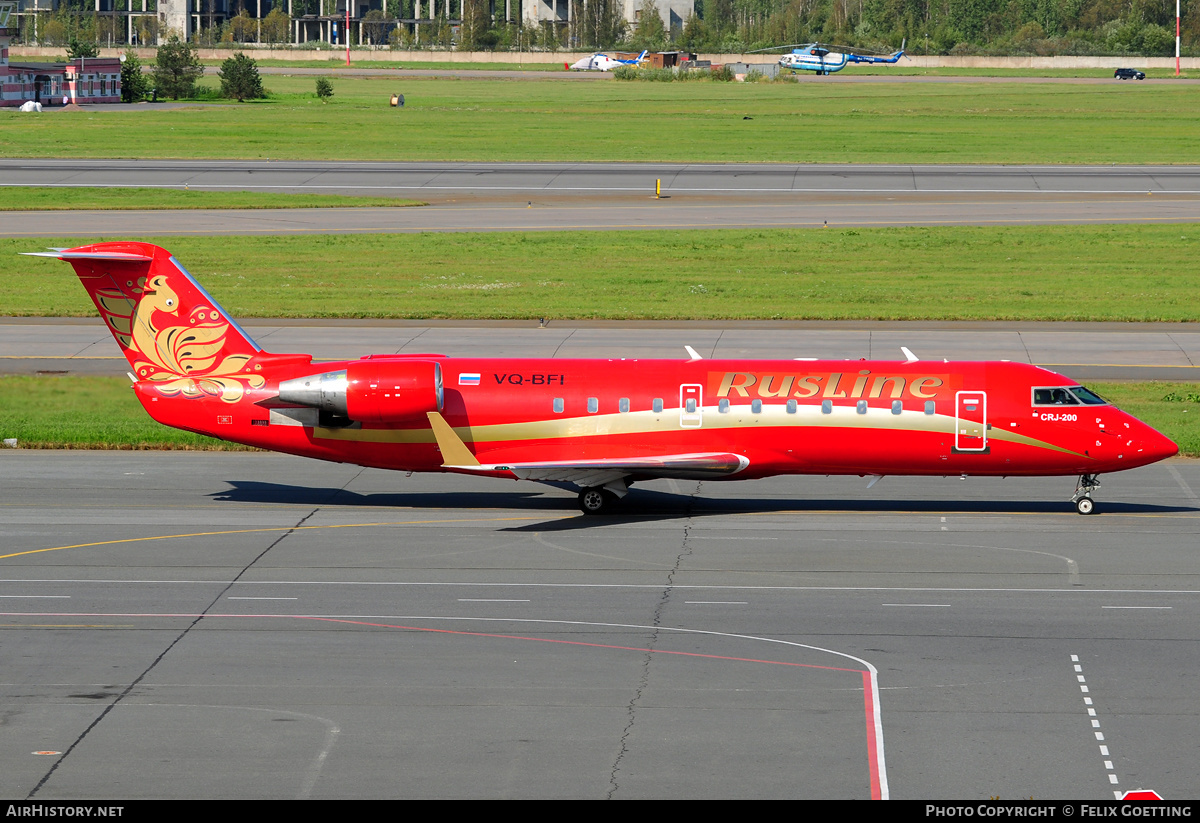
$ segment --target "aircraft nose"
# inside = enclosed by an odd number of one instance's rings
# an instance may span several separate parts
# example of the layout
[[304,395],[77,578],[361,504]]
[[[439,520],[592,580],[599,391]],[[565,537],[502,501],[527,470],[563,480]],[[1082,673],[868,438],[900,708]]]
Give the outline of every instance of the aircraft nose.
[[1178,445],[1167,437],[1151,427],[1143,424],[1144,428],[1139,438],[1142,454],[1150,461],[1159,461],[1176,455],[1179,451]]

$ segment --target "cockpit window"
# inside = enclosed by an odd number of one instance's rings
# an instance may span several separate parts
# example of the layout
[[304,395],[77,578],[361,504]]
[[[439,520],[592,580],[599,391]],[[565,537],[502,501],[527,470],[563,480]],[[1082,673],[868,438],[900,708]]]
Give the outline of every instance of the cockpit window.
[[1107,401],[1085,387],[1079,386],[1071,387],[1036,387],[1032,389],[1032,400],[1034,406],[1104,405],[1108,405]]
[[1098,395],[1086,388],[1081,386],[1071,387],[1071,392],[1086,405],[1107,405],[1109,402],[1105,400]]
[[1058,387],[1051,388],[1033,388],[1033,406],[1056,406],[1079,405],[1080,401],[1066,388]]

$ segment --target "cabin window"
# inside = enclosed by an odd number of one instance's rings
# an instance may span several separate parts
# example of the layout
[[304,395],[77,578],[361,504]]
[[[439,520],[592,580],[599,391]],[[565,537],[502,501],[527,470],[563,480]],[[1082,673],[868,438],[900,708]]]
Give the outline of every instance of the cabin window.
[[786,406],[786,410],[788,414],[795,414],[797,411],[797,401],[794,399],[788,399]]
[[663,398],[654,398],[652,405],[653,411],[660,414],[663,410]]
[[694,398],[687,398],[685,402],[685,409],[687,413],[695,413],[697,408],[696,399]]
[[753,414],[757,414],[761,413],[762,409],[762,401],[758,399],[754,399],[751,404],[751,411]]
[[594,397],[589,397],[587,400],[587,409],[588,413],[598,413],[598,398]]
[[935,401],[931,400],[926,400],[924,406],[924,414],[929,415],[935,415]]
[[832,414],[832,401],[827,399],[822,401],[821,408],[822,414]]
[[628,413],[630,410],[630,402],[629,398],[620,398],[618,404],[619,412],[624,413]]
[[902,401],[898,400],[893,400],[891,407],[891,411],[893,415],[901,415],[903,408]]
[[553,411],[556,413],[563,413],[565,404],[563,398],[554,398],[553,403]]
[[730,404],[728,398],[723,398],[719,400],[718,407],[718,411],[723,414],[729,412]]
[[856,410],[859,415],[867,413],[867,400],[858,400],[857,403]]

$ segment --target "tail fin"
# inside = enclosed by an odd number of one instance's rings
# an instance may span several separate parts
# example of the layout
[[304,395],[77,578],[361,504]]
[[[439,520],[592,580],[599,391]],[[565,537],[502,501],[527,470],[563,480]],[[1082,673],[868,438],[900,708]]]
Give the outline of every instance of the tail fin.
[[165,249],[146,243],[116,241],[32,254],[69,261],[139,379],[153,381],[162,394],[213,395],[233,403],[240,398],[245,388],[261,386],[264,380],[249,363],[262,349]]

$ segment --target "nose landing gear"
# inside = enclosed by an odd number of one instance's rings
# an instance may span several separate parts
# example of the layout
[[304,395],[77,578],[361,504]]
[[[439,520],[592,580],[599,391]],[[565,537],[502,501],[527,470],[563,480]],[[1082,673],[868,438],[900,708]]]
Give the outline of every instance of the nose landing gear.
[[1091,496],[1094,491],[1101,488],[1097,475],[1089,474],[1082,474],[1079,479],[1075,492],[1071,499],[1075,506],[1078,513],[1084,515],[1093,513],[1095,504]]

